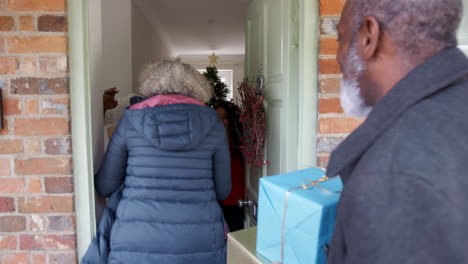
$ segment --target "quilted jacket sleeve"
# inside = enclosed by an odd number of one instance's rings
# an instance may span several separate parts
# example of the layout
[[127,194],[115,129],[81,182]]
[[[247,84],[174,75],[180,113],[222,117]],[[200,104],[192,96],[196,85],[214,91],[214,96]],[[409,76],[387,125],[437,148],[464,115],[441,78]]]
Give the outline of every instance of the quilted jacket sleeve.
[[213,169],[215,192],[219,201],[226,199],[229,195],[231,191],[231,170],[229,145],[227,139],[224,127],[220,121],[216,131],[220,131],[219,135],[221,138],[213,156]]
[[124,116],[119,123],[110,141],[105,154],[104,159],[98,172],[95,177],[95,187],[97,192],[104,197],[108,197],[122,185],[124,181],[126,173],[128,153],[126,143],[125,133],[126,129],[127,118]]

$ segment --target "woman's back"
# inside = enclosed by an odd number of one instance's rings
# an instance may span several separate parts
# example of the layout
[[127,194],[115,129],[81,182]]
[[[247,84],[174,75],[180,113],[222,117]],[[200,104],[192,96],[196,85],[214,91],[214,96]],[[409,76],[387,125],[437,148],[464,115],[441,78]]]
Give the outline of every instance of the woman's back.
[[117,218],[112,228],[110,241],[111,251],[108,263],[172,263],[225,263],[225,227],[218,201],[227,197],[230,191],[229,151],[224,128],[215,111],[207,107],[190,104],[173,104],[134,110],[127,110],[120,122],[109,144],[105,159],[96,179],[96,187],[99,193],[107,196],[114,191],[125,181],[123,196],[117,210]]

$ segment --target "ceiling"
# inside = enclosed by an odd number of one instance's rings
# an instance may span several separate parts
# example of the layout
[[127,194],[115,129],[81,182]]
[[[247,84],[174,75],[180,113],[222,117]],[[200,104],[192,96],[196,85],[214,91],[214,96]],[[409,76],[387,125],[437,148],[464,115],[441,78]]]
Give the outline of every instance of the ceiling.
[[152,25],[155,31],[166,43],[172,52],[171,56],[212,54],[210,52],[215,52],[219,55],[240,55],[245,53],[245,14],[248,4],[253,0],[133,0],[136,5],[149,21]]

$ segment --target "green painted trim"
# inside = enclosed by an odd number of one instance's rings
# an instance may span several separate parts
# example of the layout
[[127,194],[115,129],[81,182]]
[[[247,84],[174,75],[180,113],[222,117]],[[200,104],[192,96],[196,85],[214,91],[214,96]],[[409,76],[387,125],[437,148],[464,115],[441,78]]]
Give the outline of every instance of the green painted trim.
[[318,89],[319,85],[318,56],[319,30],[319,12],[318,1],[300,0],[299,6],[300,14],[300,22],[299,67],[299,112],[298,135],[298,169],[316,166],[317,162],[317,135],[318,113]]
[[76,222],[78,246],[78,256],[80,260],[88,248],[95,231],[96,224],[95,219],[95,211],[93,179],[93,164],[91,122],[90,87],[89,57],[88,20],[88,0],[68,0],[69,38],[69,53],[71,104],[73,153]]

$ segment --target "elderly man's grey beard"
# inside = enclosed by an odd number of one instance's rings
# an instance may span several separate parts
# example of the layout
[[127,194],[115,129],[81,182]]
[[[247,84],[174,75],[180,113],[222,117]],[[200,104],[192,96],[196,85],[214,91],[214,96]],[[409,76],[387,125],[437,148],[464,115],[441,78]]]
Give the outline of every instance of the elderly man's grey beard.
[[357,50],[355,46],[351,47],[343,68],[344,73],[343,78],[341,82],[341,86],[340,99],[343,110],[348,115],[359,118],[367,117],[372,110],[372,106],[366,104],[364,98],[362,97],[360,92],[361,90],[359,86],[358,79],[362,73],[365,69],[365,65],[359,57],[357,53]]

